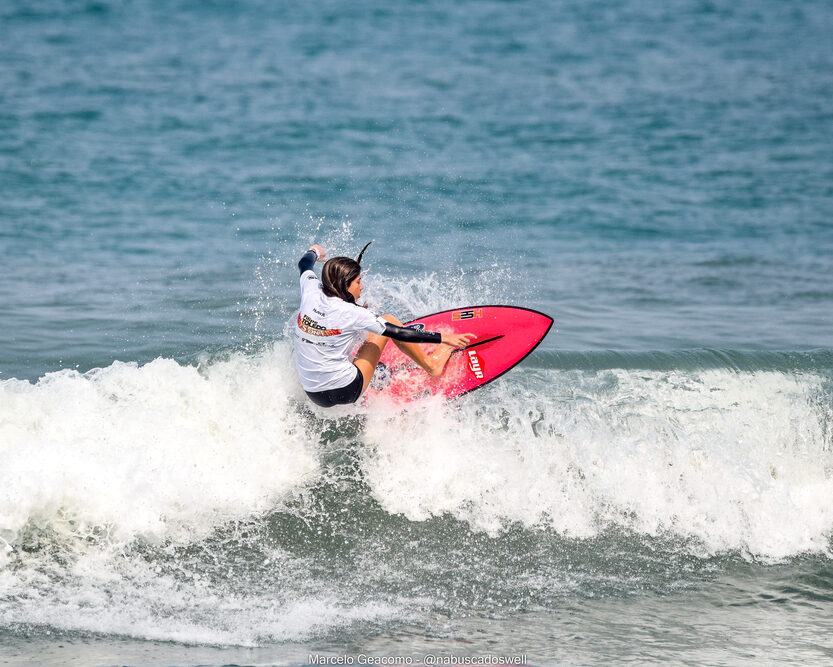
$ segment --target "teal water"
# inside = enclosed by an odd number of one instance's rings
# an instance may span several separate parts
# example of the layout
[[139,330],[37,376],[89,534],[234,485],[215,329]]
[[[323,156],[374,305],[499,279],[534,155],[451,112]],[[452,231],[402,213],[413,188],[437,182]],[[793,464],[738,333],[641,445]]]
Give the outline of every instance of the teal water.
[[[831,539],[833,528],[833,286],[833,11],[827,2],[597,2],[321,3],[40,1],[0,5],[0,643],[11,664],[304,664],[312,653],[396,655],[524,655],[530,664],[822,662],[830,659]],[[424,404],[400,413],[360,408],[328,416],[311,410],[294,378],[286,322],[297,304],[296,259],[313,242],[353,256],[371,238],[366,293],[371,307],[405,317],[473,303],[512,303],[552,314],[554,330],[521,368],[453,405]]]

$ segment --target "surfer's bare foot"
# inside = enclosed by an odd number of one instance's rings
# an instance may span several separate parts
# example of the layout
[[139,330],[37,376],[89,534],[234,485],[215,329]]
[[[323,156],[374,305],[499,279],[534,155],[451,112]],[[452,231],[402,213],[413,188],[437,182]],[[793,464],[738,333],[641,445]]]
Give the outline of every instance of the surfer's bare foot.
[[442,375],[449,358],[455,348],[447,344],[441,343],[430,357],[428,357],[431,363],[431,370],[428,372],[431,377],[438,377]]

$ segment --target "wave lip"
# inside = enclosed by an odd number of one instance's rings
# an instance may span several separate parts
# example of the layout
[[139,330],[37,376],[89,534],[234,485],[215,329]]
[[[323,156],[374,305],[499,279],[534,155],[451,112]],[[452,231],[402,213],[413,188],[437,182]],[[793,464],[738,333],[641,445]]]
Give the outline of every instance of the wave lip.
[[[192,367],[161,358],[144,366],[119,363],[83,374],[71,371],[49,374],[35,384],[11,379],[0,384],[0,555],[7,554],[26,525],[45,526],[68,538],[105,533],[111,544],[126,544],[136,539],[193,543],[230,521],[280,508],[283,499],[323,479],[327,445],[355,450],[365,490],[387,512],[418,521],[449,514],[474,529],[497,535],[513,524],[528,530],[551,529],[569,539],[595,538],[614,526],[650,536],[675,535],[699,556],[737,550],[753,558],[778,559],[804,552],[829,554],[833,522],[833,414],[831,373],[824,369],[825,351],[793,355],[788,366],[804,363],[810,370],[786,370],[778,354],[764,358],[782,365],[782,370],[746,370],[763,365],[757,353],[717,365],[722,353],[703,352],[687,365],[673,353],[630,358],[632,368],[604,368],[607,363],[628,358],[600,355],[561,369],[568,357],[540,353],[476,395],[453,402],[428,401],[400,409],[378,404],[325,415],[309,409],[292,372],[290,344],[282,341],[252,357],[236,353]],[[643,368],[646,359],[659,368]]]

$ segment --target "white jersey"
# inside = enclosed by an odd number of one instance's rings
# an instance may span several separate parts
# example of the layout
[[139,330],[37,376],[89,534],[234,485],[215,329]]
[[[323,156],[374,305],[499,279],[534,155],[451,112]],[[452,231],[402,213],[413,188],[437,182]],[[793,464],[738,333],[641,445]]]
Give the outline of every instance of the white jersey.
[[320,281],[312,270],[308,270],[300,275],[301,305],[294,322],[295,338],[294,342],[296,365],[302,386],[306,391],[317,392],[345,387],[356,378],[356,368],[349,357],[356,333],[367,330],[382,335],[387,321],[364,308],[337,298],[324,295]]

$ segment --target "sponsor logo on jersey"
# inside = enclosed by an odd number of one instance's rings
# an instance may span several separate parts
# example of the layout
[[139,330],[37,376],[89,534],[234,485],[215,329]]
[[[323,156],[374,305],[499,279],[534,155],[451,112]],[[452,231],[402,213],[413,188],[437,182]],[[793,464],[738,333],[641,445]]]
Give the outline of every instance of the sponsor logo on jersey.
[[456,311],[452,312],[452,320],[455,321],[465,320],[479,318],[483,318],[483,313],[482,309],[474,309],[470,310]]
[[484,379],[484,365],[478,354],[474,349],[467,350],[468,358],[468,369],[474,374],[477,379]]
[[327,329],[316,322],[306,315],[302,316],[299,312],[297,323],[299,328],[306,333],[315,336],[325,336],[325,337],[338,335],[342,333],[341,329]]

